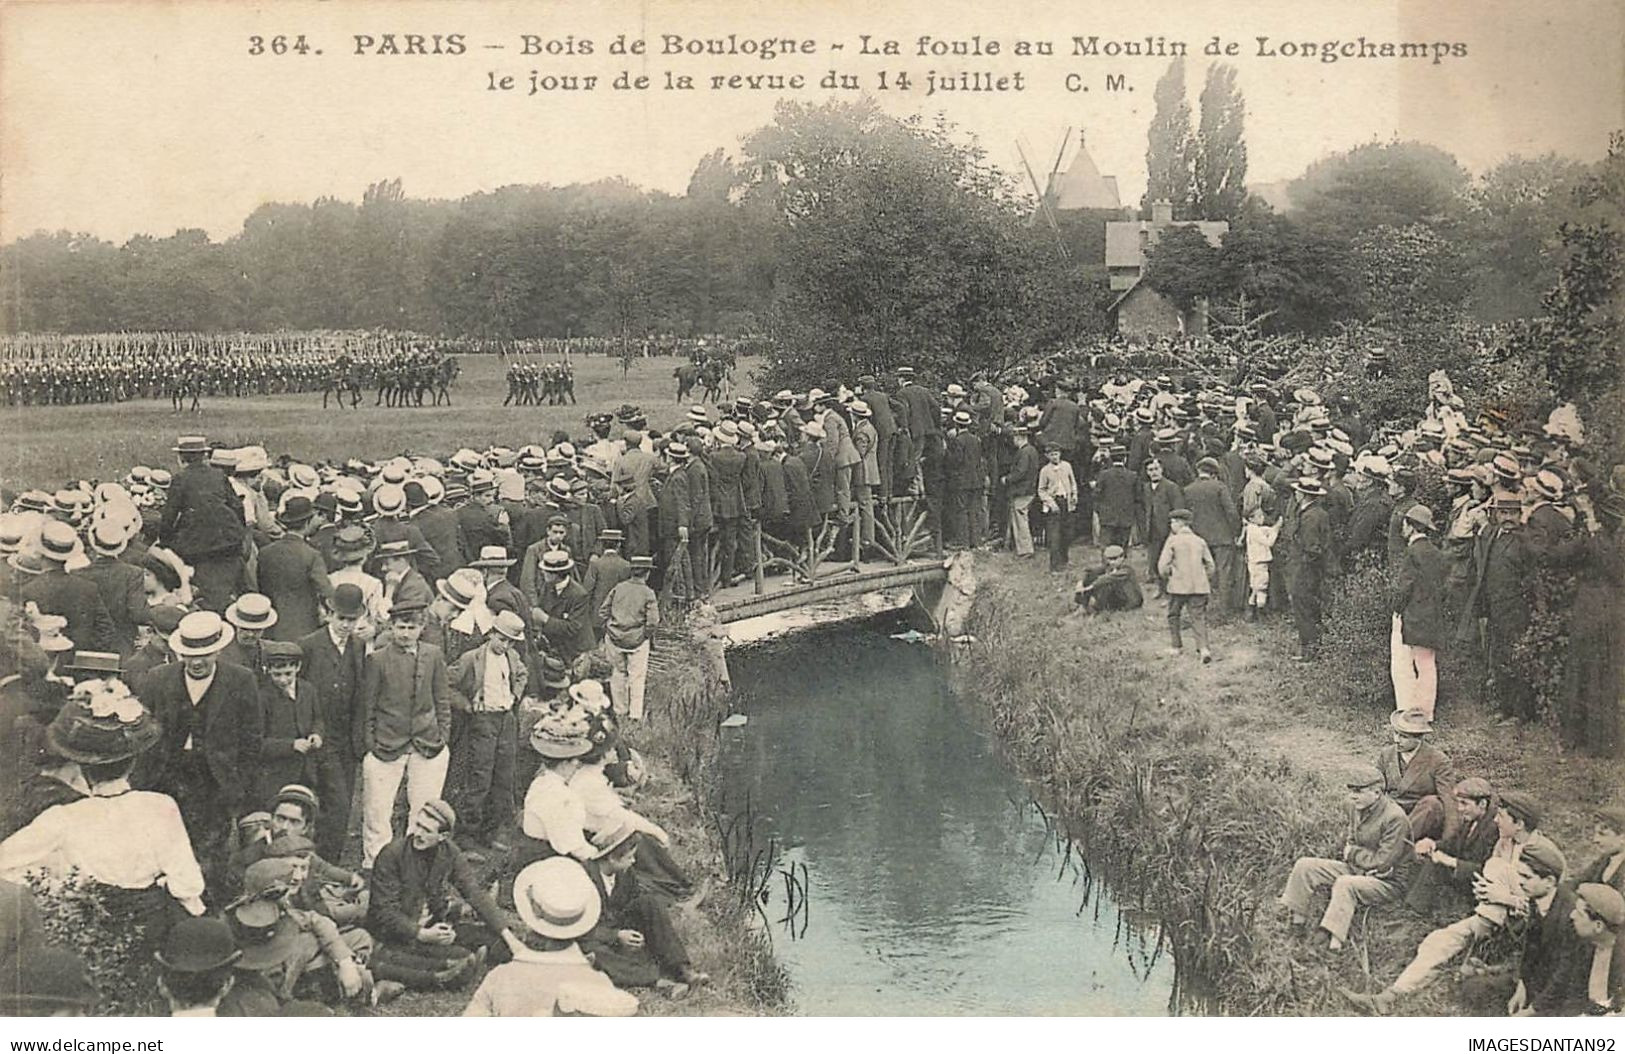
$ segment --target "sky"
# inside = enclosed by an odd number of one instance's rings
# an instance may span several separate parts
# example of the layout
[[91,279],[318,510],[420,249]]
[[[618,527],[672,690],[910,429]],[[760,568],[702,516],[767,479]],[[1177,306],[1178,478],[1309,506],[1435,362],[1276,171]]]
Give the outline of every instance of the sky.
[[[1020,142],[1042,182],[1067,131],[1083,130],[1100,171],[1117,177],[1126,204],[1140,199],[1153,90],[1168,57],[1074,57],[1071,39],[1185,41],[1193,112],[1213,36],[1239,47],[1232,57],[1246,101],[1251,183],[1291,179],[1318,157],[1372,140],[1417,139],[1443,147],[1476,173],[1515,153],[1601,157],[1610,131],[1625,125],[1625,7],[1614,0],[1334,0],[1140,0],[1136,3],[928,0],[894,2],[698,0],[634,3],[510,3],[469,0],[154,0],[146,3],[0,0],[0,243],[42,229],[83,231],[114,241],[191,226],[228,238],[254,208],[268,201],[358,200],[367,183],[400,176],[408,196],[450,198],[515,183],[564,184],[620,176],[643,186],[681,194],[699,157],[769,122],[778,97],[814,102],[859,95],[818,87],[830,70],[856,75],[862,88],[893,112],[945,113],[1004,167],[1021,173]],[[1288,47],[1361,38],[1376,42],[1461,45],[1466,54],[1415,59],[1287,57]],[[662,54],[666,37],[812,41],[815,52],[772,59]],[[925,95],[927,74],[1013,78],[1019,71],[1025,89]],[[408,34],[462,38],[462,54],[378,54],[388,33],[404,51]],[[808,77],[805,90],[710,89],[710,75]],[[531,73],[599,77],[595,90],[528,92]],[[982,56],[918,54],[921,36],[938,42],[982,40]],[[863,36],[899,41],[901,55],[861,55]],[[609,44],[619,35],[647,42],[645,54],[610,55]],[[575,54],[521,54],[526,33]],[[1017,40],[1053,42],[1053,56],[1016,57]],[[612,88],[621,70],[651,79],[646,90]],[[695,90],[665,90],[667,72],[695,77]],[[274,55],[276,36],[309,48]],[[909,73],[913,90],[896,90],[896,73]]]

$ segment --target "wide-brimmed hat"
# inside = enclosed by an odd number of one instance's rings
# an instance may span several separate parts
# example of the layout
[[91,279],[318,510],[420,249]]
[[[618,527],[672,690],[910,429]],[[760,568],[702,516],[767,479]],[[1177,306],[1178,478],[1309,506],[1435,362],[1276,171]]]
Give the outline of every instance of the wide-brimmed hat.
[[530,747],[542,757],[561,760],[582,757],[591,751],[593,744],[574,724],[565,722],[549,715],[544,717],[534,726],[530,738]]
[[570,553],[563,550],[550,550],[543,553],[539,562],[539,568],[542,572],[557,574],[567,574],[575,567],[575,563]]
[[168,929],[162,945],[153,955],[156,960],[163,968],[182,973],[203,973],[222,968],[236,962],[240,957],[230,925],[221,919],[203,916],[183,918]]
[[151,714],[119,679],[81,682],[46,730],[46,740],[51,751],[60,757],[83,764],[106,764],[132,758],[153,746],[161,736],[161,728]]
[[1556,473],[1549,470],[1542,470],[1529,480],[1529,486],[1534,493],[1549,501],[1558,501],[1562,499],[1565,487],[1563,478]]
[[595,859],[601,859],[610,855],[637,835],[639,829],[627,819],[614,827],[600,832],[591,839]]
[[1327,492],[1323,484],[1317,478],[1310,476],[1301,477],[1292,484],[1292,488],[1299,493],[1311,496],[1325,496]]
[[597,923],[602,909],[601,898],[591,878],[579,862],[567,856],[556,856],[527,865],[516,877],[514,884],[514,901],[517,912],[528,927],[538,935],[557,940],[573,940],[590,932]]
[[446,578],[437,581],[436,588],[439,595],[459,610],[467,608],[471,604],[483,593],[484,587],[483,579],[477,571],[471,568],[462,568],[454,572]]
[[63,564],[75,555],[79,547],[78,536],[68,524],[55,520],[49,520],[42,526],[38,548],[39,555],[52,563]]
[[[82,673],[102,677],[117,677],[123,672],[121,656],[116,652],[109,652],[77,650],[63,667],[66,672]],[[45,648],[45,642],[43,638],[40,645]]]
[[569,689],[569,696],[591,713],[607,709],[610,704],[610,698],[605,692],[602,684],[599,680],[587,679],[572,685]]
[[200,657],[215,654],[227,647],[235,637],[235,628],[213,612],[201,611],[188,614],[170,636],[168,642],[170,651],[179,658]]
[[470,562],[468,566],[474,568],[506,568],[512,566],[515,560],[509,556],[506,548],[499,545],[481,546],[478,559]]
[[1390,716],[1390,725],[1396,731],[1409,735],[1426,735],[1433,731],[1432,722],[1423,711],[1417,708],[1393,711]]
[[1428,506],[1421,504],[1415,504],[1404,513],[1404,520],[1427,531],[1432,531],[1436,528],[1432,511]]
[[269,598],[260,593],[247,593],[240,596],[228,606],[225,612],[225,620],[238,629],[257,630],[266,630],[277,624],[278,616]]
[[516,642],[524,639],[525,624],[518,614],[510,610],[499,611],[493,622],[493,630],[505,638]]

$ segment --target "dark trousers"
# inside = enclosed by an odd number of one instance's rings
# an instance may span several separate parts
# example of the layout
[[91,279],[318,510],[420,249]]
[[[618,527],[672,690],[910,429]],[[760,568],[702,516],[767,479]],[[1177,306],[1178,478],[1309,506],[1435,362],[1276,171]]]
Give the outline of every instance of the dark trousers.
[[461,972],[448,978],[447,972],[467,962],[472,954],[482,946],[489,948],[491,961],[500,962],[512,957],[508,947],[485,927],[478,924],[455,924],[456,936],[452,944],[436,945],[414,942],[410,944],[378,941],[368,964],[375,979],[397,981],[415,990],[431,990],[458,984],[467,979]]
[[749,576],[755,573],[757,562],[757,551],[761,529],[760,517],[754,512],[749,512],[739,523],[739,533],[736,560],[733,570],[738,574]]
[[739,545],[741,538],[741,517],[718,517],[716,524],[718,547],[717,561],[720,574],[719,582],[724,588],[728,585],[735,571]]
[[213,775],[201,750],[181,751],[173,762],[160,789],[175,799],[198,862],[210,889],[219,888],[226,866],[235,819],[234,810],[226,805],[226,797]]
[[1147,561],[1150,572],[1151,578],[1158,583],[1160,593],[1164,591],[1166,583],[1157,566],[1168,536],[1166,532],[1160,534],[1153,531],[1148,534],[1146,547]]
[[972,548],[980,543],[974,529],[976,507],[979,500],[979,491],[971,489],[955,490],[951,495],[950,522],[945,534],[952,543]]
[[488,843],[512,818],[515,806],[515,769],[517,745],[517,715],[511,710],[497,712],[475,712],[468,714],[462,754],[454,755],[458,770],[453,779],[453,801],[461,830],[477,840]]
[[347,841],[353,796],[359,773],[359,760],[350,756],[348,736],[331,744],[331,749],[336,752],[320,770],[317,791],[322,803],[322,808],[318,815],[315,840],[318,854],[322,859],[336,863],[341,859]]
[[652,534],[650,522],[651,514],[649,509],[624,517],[622,527],[626,536],[626,552],[628,556],[639,555],[653,555]]
[[691,528],[688,545],[693,585],[693,596],[698,597],[708,596],[711,588],[711,568],[709,548],[710,529]]
[[1322,627],[1321,595],[1322,573],[1319,567],[1299,565],[1294,574],[1291,589],[1291,608],[1301,647],[1307,651],[1318,645]]
[[1222,612],[1234,611],[1238,606],[1235,588],[1235,575],[1237,568],[1237,547],[1233,545],[1214,545],[1210,547],[1214,560],[1215,567],[1211,586],[1216,610]]
[[932,537],[935,553],[940,556],[942,554],[947,533],[947,522],[948,518],[946,506],[948,495],[940,492],[925,491],[924,502],[926,516],[925,527]]
[[1132,532],[1132,525],[1103,524],[1101,525],[1103,537],[1100,541],[1103,546],[1116,545],[1123,547],[1126,551],[1130,543]]
[[1043,513],[1045,541],[1049,559],[1049,569],[1054,571],[1066,568],[1069,562],[1068,545],[1068,512],[1059,507],[1056,511]]
[[192,584],[197,603],[201,608],[219,613],[225,611],[237,594],[244,568],[244,558],[240,550],[232,550],[227,552],[210,554],[190,560],[194,570]]
[[1171,645],[1175,648],[1182,648],[1181,625],[1181,615],[1188,610],[1197,642],[1198,648],[1205,651],[1209,648],[1209,640],[1206,614],[1208,603],[1208,594],[1171,594],[1167,618],[1169,627]]

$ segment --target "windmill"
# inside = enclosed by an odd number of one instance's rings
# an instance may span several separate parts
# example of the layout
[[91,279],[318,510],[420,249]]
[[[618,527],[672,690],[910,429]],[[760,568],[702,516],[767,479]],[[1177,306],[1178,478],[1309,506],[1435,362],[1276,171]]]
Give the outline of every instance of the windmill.
[[1052,204],[1053,192],[1061,163],[1073,130],[1069,126],[1063,134],[1057,154],[1044,186],[1040,186],[1028,158],[1028,145],[1024,137],[1017,137],[1016,147],[1037,198],[1039,211],[1055,237],[1058,250],[1063,260],[1070,261],[1070,255],[1060,230]]

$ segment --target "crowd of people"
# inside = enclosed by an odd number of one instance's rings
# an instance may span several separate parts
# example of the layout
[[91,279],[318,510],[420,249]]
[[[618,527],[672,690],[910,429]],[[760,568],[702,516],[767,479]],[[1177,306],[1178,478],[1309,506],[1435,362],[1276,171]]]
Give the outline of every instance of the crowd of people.
[[[677,997],[709,979],[689,958],[680,923],[705,892],[671,856],[669,834],[635,809],[646,768],[621,731],[644,718],[644,682],[661,608],[648,583],[653,561],[622,550],[622,536],[574,499],[577,459],[566,449],[455,451],[444,464],[429,458],[314,466],[181,436],[174,471],[137,465],[122,480],[7,495],[0,526],[6,681],[0,685],[0,899],[28,900],[24,879],[89,882],[135,923],[157,956],[162,990],[175,1010],[253,1015],[374,1006],[405,991],[473,986],[469,1014],[632,1013],[642,988]],[[20,1009],[64,995],[60,956],[34,944],[7,980]]]
[[506,373],[508,390],[503,402],[504,406],[544,405],[564,405],[567,401],[572,405],[576,404],[574,368],[569,360],[537,362],[526,360],[516,360],[509,363]]
[[[641,763],[621,734],[642,720],[650,649],[662,619],[756,572],[807,573],[832,533],[860,551],[902,560],[892,528],[918,516],[928,554],[1001,546],[1067,575],[1077,541],[1099,543],[1074,592],[1080,615],[1105,615],[1165,596],[1172,655],[1190,626],[1200,662],[1220,662],[1206,631],[1211,610],[1253,619],[1290,615],[1302,662],[1318,662],[1327,599],[1337,579],[1380,569],[1389,587],[1393,746],[1348,781],[1352,817],[1342,858],[1301,860],[1280,899],[1296,922],[1328,891],[1322,930],[1339,948],[1360,910],[1414,899],[1472,916],[1428,940],[1392,992],[1350,996],[1383,1011],[1458,955],[1503,931],[1540,942],[1508,1010],[1613,1005],[1625,972],[1604,953],[1621,923],[1621,816],[1599,816],[1597,863],[1578,870],[1546,851],[1533,796],[1458,774],[1428,738],[1439,721],[1439,652],[1456,647],[1472,658],[1508,728],[1537,720],[1543,691],[1521,660],[1541,589],[1569,582],[1554,715],[1569,748],[1618,757],[1624,501],[1619,471],[1588,459],[1584,426],[1571,406],[1530,421],[1488,405],[1469,418],[1448,377],[1435,373],[1418,420],[1370,422],[1348,396],[1254,377],[1240,383],[1128,370],[928,384],[907,364],[891,373],[688,410],[676,427],[656,432],[637,406],[588,415],[578,436],[559,431],[544,445],[314,464],[181,436],[175,470],[136,465],[123,479],[4,494],[0,594],[8,600],[0,712],[7,839],[0,843],[0,879],[71,868],[129,894],[160,935],[165,992],[213,993],[222,1012],[266,1013],[316,991],[332,1002],[368,1001],[407,987],[471,984],[494,957],[469,1012],[626,1011],[624,989],[702,984],[675,923],[694,885],[667,852],[665,833],[634,810]],[[579,981],[567,996],[535,980],[566,964]],[[220,983],[189,982],[172,964],[185,961]],[[1128,558],[1144,546],[1144,579]]]

